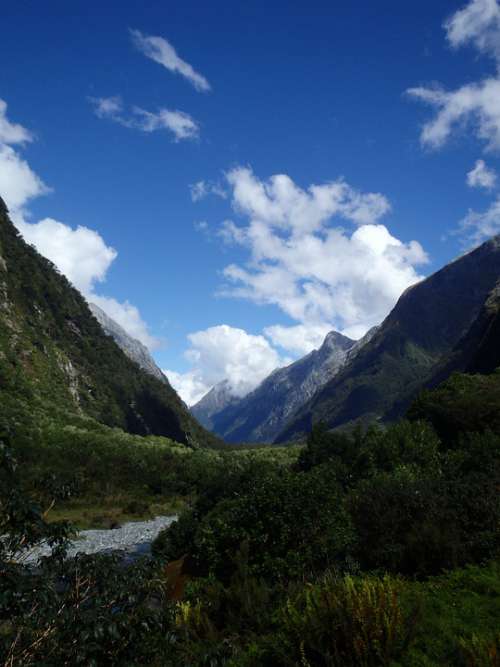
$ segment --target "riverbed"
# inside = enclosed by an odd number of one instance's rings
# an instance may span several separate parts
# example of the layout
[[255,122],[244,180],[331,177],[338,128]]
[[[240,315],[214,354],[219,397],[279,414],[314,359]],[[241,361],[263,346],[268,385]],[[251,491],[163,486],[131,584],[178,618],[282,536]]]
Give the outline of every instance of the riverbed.
[[[85,530],[79,532],[77,538],[70,543],[67,554],[67,558],[72,558],[78,553],[92,554],[103,553],[122,552],[128,561],[137,557],[150,554],[151,544],[160,532],[177,520],[177,516],[158,516],[151,520],[126,523],[119,527],[113,529]],[[36,563],[40,557],[51,555],[51,548],[46,544],[41,544],[23,555],[18,560],[24,563]]]

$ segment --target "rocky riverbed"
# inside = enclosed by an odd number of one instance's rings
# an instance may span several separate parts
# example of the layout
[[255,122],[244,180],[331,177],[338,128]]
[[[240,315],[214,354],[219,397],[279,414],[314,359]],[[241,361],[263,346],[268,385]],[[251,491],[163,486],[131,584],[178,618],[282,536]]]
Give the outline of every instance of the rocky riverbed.
[[[152,520],[127,523],[117,528],[108,530],[85,530],[78,533],[78,538],[72,542],[68,550],[67,557],[72,558],[78,553],[92,554],[99,553],[123,552],[124,556],[127,560],[132,560],[136,557],[149,554],[152,542],[162,530],[170,525],[176,520],[178,516],[159,516]],[[47,545],[40,545],[18,559],[25,563],[36,563],[40,557],[50,555],[52,549]]]

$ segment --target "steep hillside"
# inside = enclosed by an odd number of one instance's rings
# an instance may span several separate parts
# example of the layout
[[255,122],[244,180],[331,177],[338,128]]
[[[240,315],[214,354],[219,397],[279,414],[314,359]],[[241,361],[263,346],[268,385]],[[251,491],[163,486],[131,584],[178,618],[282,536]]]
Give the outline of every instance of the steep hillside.
[[477,368],[486,355],[490,355],[489,367],[496,352],[494,341],[499,319],[488,308],[488,299],[493,299],[500,277],[500,236],[497,236],[406,291],[368,344],[306,405],[294,415],[287,426],[277,437],[277,441],[285,441],[299,436],[309,431],[313,423],[323,421],[332,428],[361,420],[365,422],[392,419],[401,414],[418,391],[440,370],[440,379],[444,379],[453,369],[449,362],[459,343],[464,341],[473,324],[478,321],[474,344],[465,357],[472,361],[471,352],[478,343],[479,329],[483,327],[485,336],[489,330],[489,344],[485,339],[483,356],[476,361]]
[[127,357],[114,341],[105,334],[83,298],[55,268],[48,260],[39,255],[35,249],[24,242],[9,219],[5,205],[0,198],[0,420],[6,424],[24,411],[71,413],[89,416],[106,425],[119,427],[132,433],[163,435],[184,443],[201,445],[214,440],[193,418],[170,386],[146,373]]
[[161,370],[154,361],[145,345],[138,340],[129,335],[120,325],[105,313],[100,307],[93,303],[89,303],[90,310],[94,316],[98,321],[106,334],[112,337],[125,354],[136,363],[144,370],[164,383],[168,385],[168,380]]
[[271,442],[285,425],[288,418],[338,372],[342,366],[350,350],[356,345],[354,341],[336,332],[330,332],[319,350],[315,350],[303,358],[284,368],[278,369],[272,373],[252,392],[240,400],[231,403],[221,411],[210,416],[213,431],[229,442]]

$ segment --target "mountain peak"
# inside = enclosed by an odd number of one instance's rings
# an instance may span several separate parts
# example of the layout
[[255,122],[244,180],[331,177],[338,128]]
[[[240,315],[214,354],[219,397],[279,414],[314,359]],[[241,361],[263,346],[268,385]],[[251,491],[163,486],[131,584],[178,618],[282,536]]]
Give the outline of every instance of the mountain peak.
[[498,329],[486,306],[500,279],[500,236],[499,234],[405,291],[391,312],[365,345],[352,356],[348,352],[348,360],[342,370],[293,416],[288,425],[278,437],[276,441],[285,441],[307,432],[313,423],[323,421],[333,428],[360,420],[367,423],[374,420],[388,421],[401,415],[410,401],[444,364],[484,310],[483,322],[471,340],[476,341],[489,330],[491,345],[483,352],[489,363],[499,357],[494,351]]

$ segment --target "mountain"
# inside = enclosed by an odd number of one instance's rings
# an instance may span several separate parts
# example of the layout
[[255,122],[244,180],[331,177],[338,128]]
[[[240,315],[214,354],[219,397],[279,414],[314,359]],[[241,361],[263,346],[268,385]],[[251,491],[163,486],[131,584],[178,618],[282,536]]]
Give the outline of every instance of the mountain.
[[136,363],[144,370],[165,384],[169,384],[167,378],[156,364],[145,345],[131,336],[114,320],[105,313],[100,307],[93,303],[89,303],[90,310],[101,326],[106,334],[112,337],[125,354]]
[[[305,405],[299,409],[275,440],[281,442],[299,437],[308,432],[314,423],[321,421],[333,428],[356,422],[385,421],[401,415],[417,392],[439,375],[442,380],[453,370],[471,366],[481,338],[487,336],[482,345],[483,355],[490,355],[490,366],[497,358],[498,336],[498,290],[500,275],[500,237],[499,235],[446,266],[435,274],[406,290],[392,311],[369,341],[352,360]],[[476,364],[482,363],[479,356]]]
[[239,399],[234,394],[231,388],[230,382],[226,379],[214,386],[200,401],[190,408],[191,412],[200,423],[209,430],[213,430],[213,417],[231,404],[238,402]]
[[191,415],[170,385],[145,372],[123,352],[113,339],[106,335],[82,296],[52,264],[24,241],[10,220],[4,203],[0,198],[0,428],[9,427],[24,414],[51,415],[57,413],[62,419],[71,414],[92,418],[101,423],[141,435],[150,434],[167,436],[179,442],[195,445],[216,442],[214,436],[206,432]]
[[284,368],[277,369],[269,376],[251,393],[239,400],[233,400],[221,410],[210,415],[210,422],[212,430],[230,443],[245,442],[271,442],[283,428],[288,418],[338,372],[345,361],[348,354],[356,345],[355,341],[336,332],[329,332],[322,346],[301,359]]

